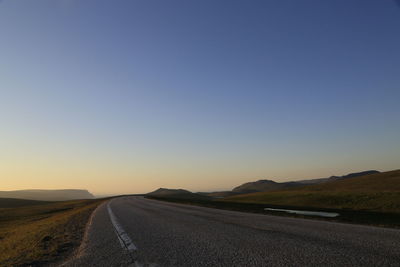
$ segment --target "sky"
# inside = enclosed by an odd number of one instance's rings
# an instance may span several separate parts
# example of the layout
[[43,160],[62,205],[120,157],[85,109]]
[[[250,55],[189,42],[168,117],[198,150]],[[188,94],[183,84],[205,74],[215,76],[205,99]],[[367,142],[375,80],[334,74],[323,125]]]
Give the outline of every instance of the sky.
[[145,193],[161,187],[188,189],[194,191],[210,191],[230,189],[245,182],[263,179],[282,181],[324,177],[371,169],[386,171],[400,168],[400,5],[391,0],[250,0],[167,0],[2,0],[0,7],[0,190],[28,189],[84,188],[95,194]]

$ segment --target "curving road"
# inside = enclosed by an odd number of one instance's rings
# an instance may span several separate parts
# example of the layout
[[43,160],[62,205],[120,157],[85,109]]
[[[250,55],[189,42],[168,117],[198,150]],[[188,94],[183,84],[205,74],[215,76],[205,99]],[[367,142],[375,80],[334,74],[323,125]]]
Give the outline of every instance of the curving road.
[[400,266],[400,230],[327,222],[238,212],[184,205],[147,199],[140,197],[120,197],[112,200],[97,209],[85,240],[78,254],[63,266],[317,266]]

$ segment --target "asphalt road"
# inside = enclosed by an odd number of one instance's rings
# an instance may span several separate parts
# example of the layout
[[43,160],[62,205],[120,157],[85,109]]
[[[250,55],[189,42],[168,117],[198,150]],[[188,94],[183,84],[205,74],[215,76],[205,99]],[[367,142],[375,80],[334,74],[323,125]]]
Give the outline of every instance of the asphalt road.
[[[121,197],[113,200],[99,207],[96,211],[84,242],[78,254],[63,266],[400,266],[400,230],[328,222],[221,210],[151,200],[140,197]],[[125,242],[119,241],[118,235]]]

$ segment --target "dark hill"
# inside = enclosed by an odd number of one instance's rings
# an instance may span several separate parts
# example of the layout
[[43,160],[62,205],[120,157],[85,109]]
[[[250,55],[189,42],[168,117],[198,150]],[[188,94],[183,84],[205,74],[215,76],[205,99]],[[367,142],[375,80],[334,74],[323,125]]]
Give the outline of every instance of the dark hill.
[[207,196],[201,195],[202,194],[193,193],[187,190],[181,189],[174,189],[160,188],[156,190],[145,195],[152,197],[166,198],[183,199],[211,199]]
[[319,184],[274,191],[264,192],[259,192],[247,194],[242,194],[225,198],[226,201],[239,202],[256,203],[274,205],[296,206],[320,208],[328,208],[375,211],[394,212],[400,213],[400,170],[370,174],[362,176],[352,175],[344,179],[338,179]]
[[304,185],[318,184],[326,182],[339,180],[348,178],[352,178],[356,177],[363,176],[367,175],[380,173],[379,171],[373,170],[367,170],[369,171],[364,171],[360,172],[352,173],[342,176],[332,176],[328,178],[321,178],[305,180],[295,181],[294,182],[303,184]]
[[[232,192],[236,194],[243,194],[259,192],[263,192],[281,190],[304,186],[308,185],[319,184],[334,181],[340,180],[344,180],[350,178],[375,174],[379,174],[380,172],[373,170],[369,170],[371,171],[366,171],[348,174],[343,176],[332,176],[328,178],[322,178],[306,180],[286,182],[281,183],[270,180],[259,180],[254,182],[250,182],[246,183],[234,188]],[[228,194],[225,195],[229,196]]]
[[270,180],[258,180],[258,181],[246,183],[234,188],[231,192],[238,193],[247,193],[260,192],[267,191],[278,190],[291,187],[296,186],[296,183],[289,182],[285,183],[280,183]]
[[400,170],[394,170],[396,171],[382,172],[383,173],[377,172],[372,173],[370,172],[364,172],[367,173],[361,176],[357,174],[351,174],[343,176],[338,179],[329,181],[325,183],[314,185],[306,186],[298,189],[298,190],[315,191],[326,191],[333,192],[331,191],[352,192],[358,191],[367,192],[400,192]]

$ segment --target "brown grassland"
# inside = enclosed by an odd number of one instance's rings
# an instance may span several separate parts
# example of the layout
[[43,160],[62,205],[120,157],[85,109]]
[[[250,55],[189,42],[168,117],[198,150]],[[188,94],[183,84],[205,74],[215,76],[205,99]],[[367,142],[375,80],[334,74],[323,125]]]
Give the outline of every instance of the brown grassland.
[[393,171],[352,178],[315,185],[277,191],[263,192],[240,195],[225,198],[221,201],[278,205],[299,206],[321,208],[346,209],[383,212],[389,212],[400,213],[400,170]]
[[57,262],[72,254],[74,249],[78,247],[83,237],[86,225],[92,212],[103,200],[77,200],[73,201],[56,202],[39,205],[11,208],[0,208],[0,266],[42,266]]

